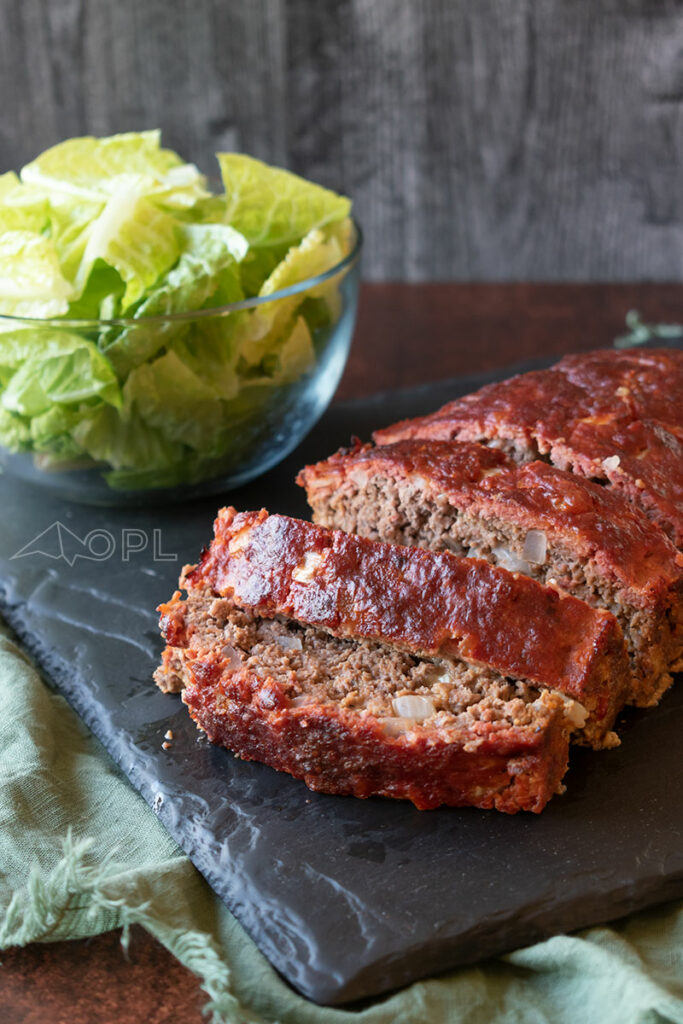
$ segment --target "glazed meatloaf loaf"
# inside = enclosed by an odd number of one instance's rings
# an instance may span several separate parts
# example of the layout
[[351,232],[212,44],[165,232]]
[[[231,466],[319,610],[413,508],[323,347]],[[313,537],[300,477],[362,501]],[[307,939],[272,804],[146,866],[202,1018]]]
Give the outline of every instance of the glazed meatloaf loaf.
[[159,610],[167,647],[155,679],[163,690],[180,689],[193,718],[209,737],[246,758],[257,759],[304,779],[310,787],[330,792],[407,797],[420,807],[469,804],[506,810],[540,810],[558,786],[566,765],[568,734],[574,730],[597,745],[613,742],[609,729],[624,698],[629,672],[620,629],[613,615],[476,559],[374,542],[285,517],[223,509],[216,520],[215,538],[197,566],[184,573],[185,600],[179,592]]
[[156,677],[162,689],[180,690],[193,718],[212,740],[245,759],[260,761],[305,781],[311,790],[364,797],[380,795],[411,800],[418,808],[470,805],[509,812],[541,810],[561,785],[567,765],[570,723],[564,702],[558,696],[503,677],[497,673],[449,661],[424,658],[379,642],[342,638],[287,617],[260,613],[189,579],[186,600],[177,595],[161,609],[168,645]]
[[670,672],[680,667],[683,654],[683,557],[658,527],[617,492],[538,461],[519,465],[500,450],[469,442],[408,440],[378,448],[359,444],[301,472],[297,481],[304,486],[317,523],[389,543],[420,546],[483,558],[563,589],[595,606],[609,609],[618,617],[628,644],[632,673],[629,701],[644,706],[654,704],[673,679]]
[[519,375],[449,403],[435,413],[377,431],[373,438],[380,445],[411,438],[479,440],[505,449],[519,462],[543,458],[556,466],[618,488],[669,534],[679,548],[683,543],[683,349],[652,349],[635,351],[601,351],[567,356],[551,369]]

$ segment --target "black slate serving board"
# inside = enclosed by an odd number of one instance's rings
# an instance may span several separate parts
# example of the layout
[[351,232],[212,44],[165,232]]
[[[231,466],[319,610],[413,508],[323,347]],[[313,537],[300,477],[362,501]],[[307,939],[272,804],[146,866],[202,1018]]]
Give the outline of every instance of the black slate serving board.
[[[379,799],[363,800],[313,794],[301,783],[259,764],[242,763],[198,734],[178,696],[160,694],[150,681],[161,650],[155,606],[172,593],[181,564],[194,560],[211,535],[212,520],[219,503],[305,516],[303,493],[292,483],[297,468],[379,425],[428,410],[493,378],[479,376],[334,406],[295,454],[266,476],[234,493],[171,508],[95,509],[60,502],[7,477],[0,478],[0,608],[55,684],[89,725],[181,846],[282,975],[303,994],[321,1003],[336,1004],[371,996],[428,975],[533,942],[550,935],[610,919],[683,894],[683,761],[679,755],[683,718],[683,688],[670,691],[657,709],[624,715],[621,747],[607,753],[574,750],[565,795],[555,798],[541,816],[449,809],[421,813],[408,804]],[[168,752],[160,745],[169,727],[175,736]]]

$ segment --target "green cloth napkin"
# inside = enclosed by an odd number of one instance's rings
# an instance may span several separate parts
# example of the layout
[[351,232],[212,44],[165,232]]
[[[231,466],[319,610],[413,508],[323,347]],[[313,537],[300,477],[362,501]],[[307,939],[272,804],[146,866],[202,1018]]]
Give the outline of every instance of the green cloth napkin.
[[214,1022],[249,1024],[442,1024],[509,1022],[561,1024],[656,1024],[683,1021],[683,905],[670,905],[630,917],[613,926],[592,928],[571,936],[559,936],[529,948],[411,986],[353,1011],[321,1008],[292,992],[267,962],[66,702],[47,687],[33,666],[3,628],[0,641],[0,949],[32,942],[82,938],[122,926],[124,945],[129,925],[139,922],[198,977],[209,998],[208,1010]]

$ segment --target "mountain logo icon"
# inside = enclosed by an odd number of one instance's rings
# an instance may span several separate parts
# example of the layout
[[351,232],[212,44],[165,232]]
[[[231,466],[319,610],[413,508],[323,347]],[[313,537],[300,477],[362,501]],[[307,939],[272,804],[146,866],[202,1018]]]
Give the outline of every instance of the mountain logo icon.
[[115,539],[109,531],[102,529],[93,529],[82,539],[58,520],[45,529],[14,554],[10,559],[17,559],[37,554],[57,561],[63,559],[71,568],[79,558],[94,561],[103,561],[111,557],[116,547]]

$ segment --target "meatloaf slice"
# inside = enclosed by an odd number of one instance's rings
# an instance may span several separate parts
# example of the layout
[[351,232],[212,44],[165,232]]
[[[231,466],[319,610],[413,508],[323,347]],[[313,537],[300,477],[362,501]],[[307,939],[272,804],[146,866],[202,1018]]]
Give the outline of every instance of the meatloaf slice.
[[683,656],[683,557],[668,538],[621,494],[538,461],[519,466],[499,450],[468,442],[408,440],[378,448],[359,444],[299,473],[298,482],[305,487],[316,523],[385,542],[449,550],[460,555],[474,555],[562,589],[598,607],[605,607],[617,615],[626,639],[633,670],[629,701],[644,706],[654,704],[672,681],[670,671],[680,667]]
[[[585,720],[577,737],[596,746],[615,743],[611,725],[625,700],[630,671],[619,624],[611,613],[597,610],[568,595],[480,560],[459,558],[449,552],[437,552],[378,543],[283,516],[222,509],[215,524],[215,538],[196,568],[186,576],[189,587],[208,586],[217,594],[267,617],[284,616],[343,639],[378,641],[420,658],[443,658],[470,666],[484,667],[533,686],[555,690],[580,703]],[[165,628],[171,647],[173,628],[169,622]]]
[[561,780],[567,766],[569,721],[562,697],[449,658],[427,659],[373,640],[336,637],[327,631],[281,616],[274,617],[237,603],[234,597],[217,597],[210,587],[190,575],[186,601],[178,593],[160,610],[170,644],[155,678],[163,689],[182,689],[182,697],[196,723],[213,740],[249,760],[258,760],[301,779],[313,790],[366,797],[378,795],[411,800],[418,808],[470,805],[513,813],[519,810],[540,811],[555,792],[562,792]]
[[516,376],[451,402],[432,414],[376,431],[374,439],[380,445],[411,438],[478,440],[506,449],[519,462],[543,458],[558,467],[610,485],[621,491],[669,534],[679,548],[683,545],[683,350],[669,349],[619,351],[609,350],[566,356],[552,368]]

